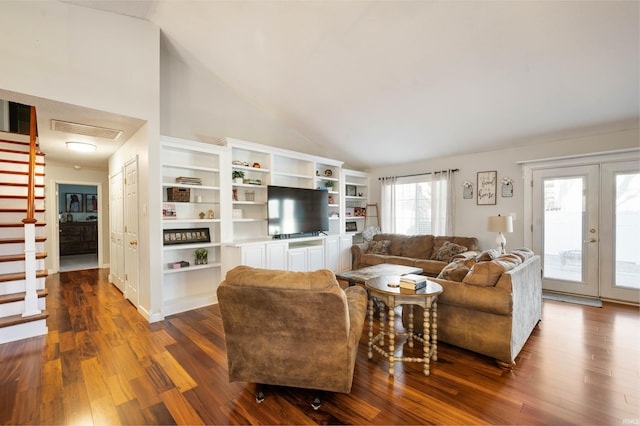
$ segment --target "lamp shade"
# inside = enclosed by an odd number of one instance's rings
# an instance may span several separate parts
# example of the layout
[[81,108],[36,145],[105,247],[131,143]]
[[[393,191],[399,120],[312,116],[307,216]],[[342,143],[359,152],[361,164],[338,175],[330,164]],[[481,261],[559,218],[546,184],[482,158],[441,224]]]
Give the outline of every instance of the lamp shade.
[[513,225],[512,216],[503,216],[497,215],[499,216],[492,216],[488,218],[488,231],[492,232],[496,232],[509,233],[513,232]]

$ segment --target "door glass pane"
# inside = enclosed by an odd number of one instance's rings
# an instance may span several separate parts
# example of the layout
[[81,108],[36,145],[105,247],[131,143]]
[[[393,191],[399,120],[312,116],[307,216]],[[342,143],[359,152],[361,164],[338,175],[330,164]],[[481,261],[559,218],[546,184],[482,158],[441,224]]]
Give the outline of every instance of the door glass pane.
[[583,282],[583,218],[585,213],[584,202],[584,177],[569,177],[565,178],[544,179],[544,277],[570,281]]
[[615,286],[640,289],[640,251],[637,246],[640,239],[640,173],[621,174],[616,174],[615,223]]

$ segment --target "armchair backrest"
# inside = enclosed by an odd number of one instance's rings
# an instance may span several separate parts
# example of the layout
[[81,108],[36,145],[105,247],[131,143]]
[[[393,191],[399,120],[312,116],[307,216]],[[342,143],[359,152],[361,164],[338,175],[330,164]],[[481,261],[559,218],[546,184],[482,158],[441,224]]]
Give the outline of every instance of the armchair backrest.
[[229,271],[217,291],[227,350],[230,381],[240,381],[343,392],[350,391],[353,372],[346,378],[357,345],[350,345],[350,319],[347,298],[331,271],[296,272],[260,269],[240,266]]

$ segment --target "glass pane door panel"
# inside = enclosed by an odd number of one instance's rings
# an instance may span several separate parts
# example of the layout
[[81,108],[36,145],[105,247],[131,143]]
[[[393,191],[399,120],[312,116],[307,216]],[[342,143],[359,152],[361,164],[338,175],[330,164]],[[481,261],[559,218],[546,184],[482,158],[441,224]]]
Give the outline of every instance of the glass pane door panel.
[[614,286],[635,289],[640,289],[640,251],[637,246],[640,239],[640,173],[617,173],[615,177],[615,271],[615,281]]
[[584,178],[580,177],[552,178],[544,180],[544,278],[550,278],[571,281],[583,282],[583,220],[585,211],[584,194],[585,187]]

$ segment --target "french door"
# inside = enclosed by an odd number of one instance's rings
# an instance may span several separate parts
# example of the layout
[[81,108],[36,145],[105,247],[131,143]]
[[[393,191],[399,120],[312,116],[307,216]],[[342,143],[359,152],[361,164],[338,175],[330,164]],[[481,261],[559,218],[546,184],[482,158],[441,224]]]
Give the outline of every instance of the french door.
[[570,166],[533,170],[532,210],[533,239],[533,250],[541,255],[543,262],[543,289],[591,297],[603,297],[638,303],[640,296],[640,251],[636,248],[640,237],[640,170],[637,161],[622,161],[608,163]]
[[607,298],[640,303],[640,249],[638,245],[640,241],[640,174],[638,161],[623,162],[603,164],[601,168],[602,184],[601,209],[603,218],[601,233],[615,237],[602,239],[600,246],[602,260],[601,265],[601,295]]

